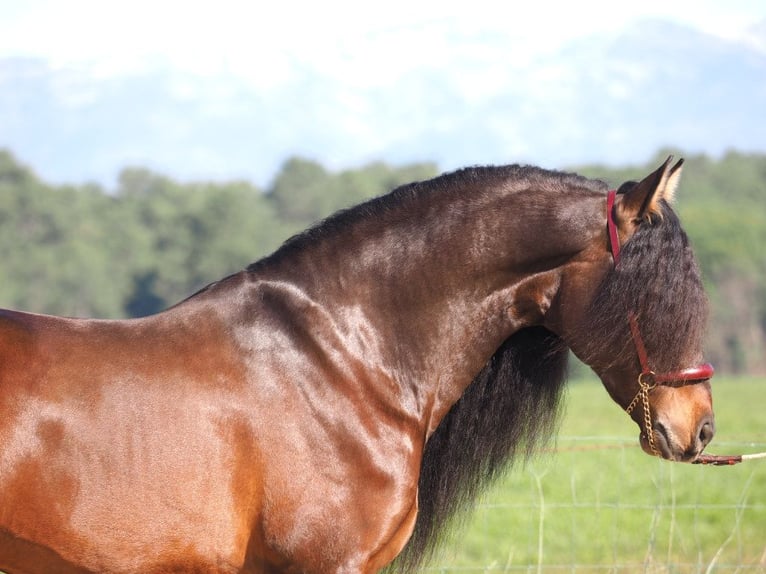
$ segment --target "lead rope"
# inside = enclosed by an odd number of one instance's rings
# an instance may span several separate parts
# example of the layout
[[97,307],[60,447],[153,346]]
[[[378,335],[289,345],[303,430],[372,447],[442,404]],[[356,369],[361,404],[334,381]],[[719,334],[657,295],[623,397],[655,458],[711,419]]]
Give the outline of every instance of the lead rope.
[[766,458],[766,452],[762,452],[758,453],[737,455],[723,455],[701,454],[691,464],[698,464],[716,466],[729,466],[737,464],[747,460],[761,459]]

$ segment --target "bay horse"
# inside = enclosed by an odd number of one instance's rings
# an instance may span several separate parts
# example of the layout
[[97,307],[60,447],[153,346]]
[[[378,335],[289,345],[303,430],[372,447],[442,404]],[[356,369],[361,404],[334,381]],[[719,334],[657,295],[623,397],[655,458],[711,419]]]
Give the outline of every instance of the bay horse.
[[0,311],[0,570],[9,573],[372,573],[390,564],[410,572],[427,559],[445,525],[514,459],[523,459],[553,431],[570,349],[596,372],[609,394],[638,424],[642,449],[667,460],[694,461],[714,434],[709,365],[701,365],[707,302],[690,244],[670,206],[682,169],[670,159],[654,172],[611,193],[604,182],[526,166],[468,168],[403,187],[334,216],[290,240],[271,255],[156,315],[132,320],[72,319],[10,311]]

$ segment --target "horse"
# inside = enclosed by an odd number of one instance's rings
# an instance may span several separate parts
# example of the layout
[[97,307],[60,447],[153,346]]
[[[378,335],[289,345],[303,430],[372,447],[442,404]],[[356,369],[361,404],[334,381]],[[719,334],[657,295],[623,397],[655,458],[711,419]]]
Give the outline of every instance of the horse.
[[412,572],[431,556],[446,526],[510,465],[534,452],[554,432],[570,350],[595,371],[609,395],[638,425],[640,446],[650,455],[673,461],[694,462],[714,433],[709,365],[702,363],[708,304],[690,243],[671,206],[683,165],[669,160],[644,178],[611,191],[606,183],[574,174],[520,165],[469,167],[410,184],[335,215],[286,241],[277,251],[156,315],[124,320],[66,318],[6,310],[0,312],[0,570],[9,573],[372,573],[389,566]]

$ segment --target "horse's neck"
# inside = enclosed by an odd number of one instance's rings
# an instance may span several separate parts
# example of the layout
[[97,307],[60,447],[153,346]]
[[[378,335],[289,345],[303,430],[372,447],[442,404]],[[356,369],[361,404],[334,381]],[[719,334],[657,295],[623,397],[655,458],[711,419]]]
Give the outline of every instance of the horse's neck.
[[408,213],[387,212],[379,218],[357,221],[352,228],[320,239],[280,264],[281,274],[298,286],[303,295],[332,315],[337,331],[350,339],[358,339],[361,330],[367,343],[369,356],[384,362],[383,371],[393,373],[400,384],[417,387],[416,394],[429,397],[436,414],[450,407],[505,339],[521,328],[541,323],[561,282],[560,268],[581,250],[590,237],[582,231],[584,217],[572,217],[579,198],[571,193],[518,192],[494,197],[485,194],[480,201],[466,195],[451,202],[407,205]]

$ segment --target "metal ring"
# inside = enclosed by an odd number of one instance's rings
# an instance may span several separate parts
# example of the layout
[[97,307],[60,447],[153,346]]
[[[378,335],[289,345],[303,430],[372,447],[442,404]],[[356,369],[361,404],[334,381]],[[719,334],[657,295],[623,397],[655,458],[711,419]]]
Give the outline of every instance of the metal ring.
[[656,375],[655,371],[650,371],[646,372],[639,373],[638,379],[638,383],[642,390],[646,391],[646,392],[650,391],[658,385],[654,380],[650,383],[644,382],[643,378],[647,376],[651,377],[653,379]]

